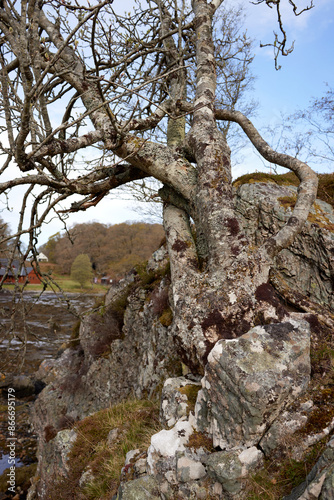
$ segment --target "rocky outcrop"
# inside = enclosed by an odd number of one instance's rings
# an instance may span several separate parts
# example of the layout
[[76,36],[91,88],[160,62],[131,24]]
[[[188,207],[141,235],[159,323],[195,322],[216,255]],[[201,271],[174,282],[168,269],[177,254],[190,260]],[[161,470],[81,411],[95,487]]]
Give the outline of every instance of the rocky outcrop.
[[218,341],[210,353],[200,392],[196,404],[197,427],[202,431],[212,435],[214,447],[218,447],[223,450],[238,447],[248,448],[258,445],[267,430],[284,409],[306,390],[310,379],[310,331],[308,323],[299,323],[292,321],[255,327],[246,334],[236,339]]
[[165,379],[172,375],[180,375],[181,365],[168,329],[160,320],[166,309],[165,299],[160,297],[160,290],[165,290],[168,285],[168,278],[165,274],[165,268],[158,265],[163,261],[158,253],[157,263],[154,258],[150,263],[150,271],[145,271],[146,288],[137,287],[138,276],[132,274],[109,291],[104,304],[86,317],[81,325],[79,334],[80,344],[74,348],[68,347],[58,359],[43,363],[38,374],[39,379],[46,380],[48,384],[35,403],[32,417],[33,425],[39,435],[39,457],[54,457],[40,460],[37,474],[41,477],[36,491],[40,498],[47,498],[49,486],[53,478],[59,476],[59,461],[54,458],[58,454],[54,438],[62,431],[88,415],[128,397],[157,397]]
[[[327,203],[317,199],[311,211],[306,224],[301,234],[297,236],[292,245],[287,249],[282,250],[276,258],[276,275],[272,277],[276,289],[282,293],[286,290],[290,290],[289,298],[294,301],[296,305],[305,297],[318,304],[334,309],[334,291],[333,287],[334,265],[334,212],[332,206]],[[256,183],[241,185],[236,194],[236,208],[240,215],[240,221],[247,235],[256,246],[261,244],[268,236],[276,233],[291,214],[296,198],[297,190],[296,186],[281,186],[274,183]]]
[[[161,406],[162,413],[161,420],[168,425],[175,423],[170,429],[161,431],[152,437],[147,459],[147,471],[156,479],[155,489],[160,492],[160,498],[172,499],[177,498],[241,498],[249,475],[261,467],[265,458],[260,444],[271,431],[272,425],[287,406],[306,391],[310,377],[310,329],[308,323],[293,321],[256,328],[236,339],[219,341],[209,355],[207,367],[201,382],[202,387],[196,397],[195,411],[185,412],[189,402],[181,396],[193,393],[195,383],[185,378],[168,379],[163,386]],[[138,486],[137,479],[126,485],[128,493]],[[196,440],[196,436],[202,436],[202,441]]]
[[[148,266],[137,271],[109,291],[104,304],[87,315],[81,326],[76,347],[67,348],[59,359],[42,363],[38,378],[48,383],[35,403],[33,422],[39,437],[39,457],[38,479],[29,499],[46,498],[56,475],[66,478],[67,458],[71,444],[73,424],[94,412],[135,394],[137,398],[161,396],[160,420],[165,429],[152,435],[150,447],[144,452],[135,449],[124,464],[117,500],[165,499],[246,499],[250,476],[263,467],[269,457],[284,455],[288,437],[293,435],[293,448],[289,452],[294,460],[302,460],[312,445],[332,432],[330,422],[334,415],[329,408],[321,428],[307,431],[310,439],[303,434],[315,417],[319,408],[314,402],[311,374],[310,341],[319,345],[330,332],[332,321],[334,270],[334,218],[331,206],[317,201],[309,222],[291,247],[277,257],[271,280],[280,298],[285,300],[286,318],[260,318],[262,325],[255,326],[237,338],[218,341],[209,354],[204,376],[195,373],[181,376],[181,361],[170,330],[171,312],[168,304],[169,286],[166,252],[163,248],[156,252]],[[276,232],[289,215],[296,195],[295,187],[258,184],[241,185],[235,197],[243,228],[254,245],[260,244],[268,235]],[[289,499],[334,498],[332,444],[323,453],[324,458],[308,477],[307,484]],[[82,485],[91,480],[92,476],[89,469],[82,471]],[[117,429],[113,429],[109,439],[117,439]],[[313,348],[313,378],[316,370]]]

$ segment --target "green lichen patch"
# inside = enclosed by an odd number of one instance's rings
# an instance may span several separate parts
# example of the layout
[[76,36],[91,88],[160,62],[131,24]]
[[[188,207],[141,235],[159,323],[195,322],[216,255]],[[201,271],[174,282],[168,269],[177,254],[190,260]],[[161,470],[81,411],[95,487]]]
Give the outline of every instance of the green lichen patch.
[[[105,500],[112,498],[118,489],[121,471],[127,452],[134,449],[141,449],[146,450],[150,443],[150,437],[161,429],[159,422],[159,408],[157,403],[149,400],[127,400],[92,415],[79,422],[75,426],[77,437],[68,456],[68,462],[70,469],[67,478],[57,482],[49,496],[50,500],[66,500],[70,498],[79,498],[79,493],[88,500],[96,499]],[[88,468],[94,478],[80,488],[79,481],[82,475]],[[111,430],[117,429],[115,438],[108,444],[108,436]]]

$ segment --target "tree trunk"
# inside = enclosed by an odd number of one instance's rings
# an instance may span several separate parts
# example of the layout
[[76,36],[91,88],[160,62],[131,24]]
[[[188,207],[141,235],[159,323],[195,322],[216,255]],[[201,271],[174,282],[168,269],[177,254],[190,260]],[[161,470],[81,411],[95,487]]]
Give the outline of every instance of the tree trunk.
[[[192,213],[199,239],[197,248],[191,233],[188,216],[182,208],[170,205],[164,209],[164,222],[171,265],[174,323],[174,336],[184,362],[193,370],[202,372],[207,360],[207,356],[214,345],[221,338],[229,339],[238,337],[257,324],[282,321],[289,314],[280,302],[272,286],[268,283],[269,273],[273,258],[279,249],[271,250],[270,244],[254,252],[241,228],[234,208],[231,177],[230,150],[222,133],[217,129],[214,103],[216,82],[214,50],[212,39],[212,27],[213,5],[194,0],[193,5],[195,16],[197,67],[196,93],[192,127],[188,135],[187,140],[197,165],[197,180]],[[276,242],[284,239],[282,246],[287,245],[295,231],[291,232],[290,238],[282,231]],[[311,193],[312,205],[315,195],[314,186],[316,182],[311,174],[312,182]],[[203,248],[204,239],[204,262],[197,258],[203,254],[198,247]],[[294,227],[298,223],[289,223]],[[289,224],[285,231],[290,231]]]

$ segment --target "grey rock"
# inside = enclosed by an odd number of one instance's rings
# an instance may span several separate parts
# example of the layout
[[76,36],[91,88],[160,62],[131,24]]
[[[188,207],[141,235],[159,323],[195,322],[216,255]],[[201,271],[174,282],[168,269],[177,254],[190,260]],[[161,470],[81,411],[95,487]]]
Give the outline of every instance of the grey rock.
[[[277,257],[274,268],[278,274],[277,282],[282,282],[295,291],[297,297],[301,295],[307,296],[311,300],[331,308],[334,308],[334,290],[332,277],[334,272],[334,233],[325,229],[334,224],[334,212],[332,206],[322,201],[317,199],[310,212],[309,220],[305,225],[301,234],[297,236],[292,245],[287,249],[282,250]],[[293,186],[282,186],[272,183],[243,184],[237,191],[235,198],[236,208],[239,213],[241,225],[255,246],[262,244],[267,237],[276,233],[291,214],[291,208],[284,208],[279,198],[296,196],[297,188]]]
[[201,463],[190,458],[185,456],[181,456],[177,461],[177,480],[180,482],[188,482],[193,480],[197,480],[203,478],[206,474],[205,468]]
[[136,457],[141,453],[139,449],[135,449],[137,450],[131,450],[126,454],[125,461],[125,466],[135,462]]
[[169,260],[168,252],[166,246],[161,246],[160,248],[153,253],[152,257],[148,260],[147,269],[150,271],[155,271],[166,266],[168,264]]
[[163,430],[155,434],[151,438],[151,444],[148,450],[147,462],[148,464],[150,473],[156,475],[169,471],[175,471],[176,467],[176,459],[179,452],[184,452],[185,448],[190,436],[194,432],[193,425],[188,421],[183,421],[179,420],[172,429],[167,430]]
[[94,480],[94,476],[89,466],[87,469],[87,470],[84,471],[79,480],[79,486],[82,487],[91,482]]
[[168,378],[164,384],[161,397],[160,420],[163,426],[173,427],[177,421],[186,418],[190,410],[190,403],[188,395],[192,392],[196,392],[201,386],[202,384],[191,381],[184,377],[179,377],[175,378]]
[[196,405],[196,420],[199,430],[212,434],[214,447],[219,446],[223,450],[243,446],[248,448],[257,445],[270,425],[288,405],[307,388],[310,378],[310,336],[308,323],[291,320],[291,322],[272,324],[254,328],[242,336],[236,339],[218,341],[208,357],[208,362],[202,382],[202,389],[199,394]]
[[134,464],[134,471],[137,477],[147,473],[147,462],[146,458],[141,458],[137,460],[136,461]]
[[82,361],[82,359],[79,359],[76,351],[72,349],[68,348],[62,353],[61,357],[48,359],[43,360],[38,370],[35,374],[35,378],[42,381],[46,384],[50,384],[56,381],[58,381],[65,376],[68,371],[69,365],[73,371],[79,369]]
[[306,424],[307,420],[307,416],[300,411],[292,411],[287,410],[282,413],[273,423],[260,441],[259,445],[266,455],[268,455],[282,443],[290,435],[294,434],[297,430],[302,428]]
[[120,430],[117,428],[115,428],[110,431],[107,438],[107,442],[108,446],[110,446],[114,445],[115,441],[119,438],[120,434]]
[[332,466],[328,468],[324,482],[321,491],[319,498],[319,500],[334,500],[334,463]]
[[[100,357],[90,352],[93,345],[90,337],[94,337],[100,328],[104,331],[114,327],[114,323],[110,321],[110,313],[102,315],[96,312],[87,315],[81,325],[80,332],[81,347],[74,349],[67,349],[59,359],[44,364],[41,369],[44,373],[44,380],[51,381],[36,400],[32,413],[32,422],[35,430],[39,435],[39,446],[38,455],[42,457],[49,456],[49,450],[53,445],[52,441],[45,443],[44,430],[47,425],[57,428],[60,415],[69,415],[76,420],[80,420],[97,411],[130,397],[145,398],[154,398],[159,392],[163,382],[169,377],[179,375],[180,363],[171,332],[159,322],[148,299],[149,292],[141,289],[129,289],[134,276],[130,275],[128,279],[113,287],[106,299],[106,310],[121,297],[127,297],[127,308],[125,312],[121,338],[114,338],[109,345],[109,354]],[[50,462],[41,459],[38,468],[39,483],[38,488],[45,493],[48,484],[52,484],[55,472],[59,473],[53,463],[56,459]]]
[[68,455],[77,436],[77,434],[74,429],[68,430],[70,429],[64,429],[66,430],[59,431],[55,437],[54,442],[55,448],[57,448],[63,465],[65,470],[68,471],[70,465],[68,462]]
[[[96,312],[87,316],[80,329],[81,348],[67,350],[56,360],[48,360],[42,363],[37,377],[48,384],[37,399],[33,413],[33,425],[39,436],[39,465],[37,475],[40,479],[35,491],[39,498],[47,498],[47,488],[56,477],[66,473],[66,461],[56,439],[44,442],[44,428],[49,425],[56,428],[59,416],[66,415],[79,419],[130,396],[153,397],[157,395],[165,379],[179,376],[178,355],[171,330],[161,325],[153,310],[148,290],[133,288],[134,274],[130,274],[127,278],[111,288],[106,297],[105,310],[127,295],[123,329],[120,333],[108,312],[102,315]],[[277,424],[289,404],[304,389],[309,379],[308,338],[307,328],[300,326],[286,334],[286,327],[278,324],[256,328],[249,338],[250,332],[236,341],[220,341],[213,350],[196,407],[196,417],[199,430],[206,431],[214,437],[214,444],[228,449],[241,444],[249,448],[263,439],[262,443],[269,450],[276,446],[283,427]],[[334,223],[332,207],[317,200],[313,215],[321,224],[309,222],[291,246],[280,253],[276,259],[274,271],[278,283],[283,282],[293,290],[326,307],[334,307],[333,279],[334,271],[334,235],[323,226]],[[242,226],[253,244],[258,245],[279,229],[290,215],[290,211],[281,205],[278,198],[295,194],[297,188],[256,183],[242,186],[236,194],[236,204]],[[203,459],[185,450],[184,443],[179,443],[172,455],[161,453],[160,446],[152,447],[148,457],[159,480],[161,489],[166,488],[165,499],[171,499],[180,484],[180,498],[195,498],[206,491],[207,476],[184,483],[177,481],[177,461],[184,457],[199,463]],[[187,417],[188,403],[175,386],[166,396],[161,419],[169,426]],[[154,254],[147,267],[152,271],[165,267],[167,260],[166,250],[162,248]],[[212,477],[208,496],[222,498],[222,484]],[[332,477],[328,472],[321,489],[330,495]],[[100,357],[98,343],[102,340],[104,351]],[[241,357],[236,365],[234,355],[238,352]],[[180,477],[187,473],[185,468]]]
[[334,438],[332,438],[327,445],[325,450],[309,474],[304,482],[292,490],[291,494],[283,498],[283,500],[314,500],[319,498],[319,500],[334,500]]
[[161,498],[159,491],[158,484],[153,476],[144,476],[134,480],[121,484],[117,496],[117,500],[160,500]]
[[249,448],[251,449],[241,450],[225,451],[213,453],[206,458],[204,462],[207,467],[209,475],[223,486],[223,490],[231,495],[239,494],[243,486],[243,479],[247,478],[248,475],[262,464],[263,460],[263,454],[255,447]]

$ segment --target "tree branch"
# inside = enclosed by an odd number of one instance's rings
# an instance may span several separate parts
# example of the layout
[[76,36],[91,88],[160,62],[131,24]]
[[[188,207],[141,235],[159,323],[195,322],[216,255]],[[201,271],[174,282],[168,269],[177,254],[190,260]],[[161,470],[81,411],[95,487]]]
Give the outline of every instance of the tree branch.
[[282,249],[288,247],[291,243],[296,235],[301,231],[307,219],[310,210],[316,198],[318,184],[318,180],[317,176],[309,166],[303,162],[286,154],[279,153],[275,151],[266,143],[252,123],[241,113],[237,111],[221,110],[216,110],[215,114],[217,119],[222,120],[229,120],[238,123],[244,131],[256,149],[264,158],[270,162],[292,170],[296,174],[300,181],[297,200],[293,212],[286,225],[272,238],[265,244],[268,253],[272,258]]

